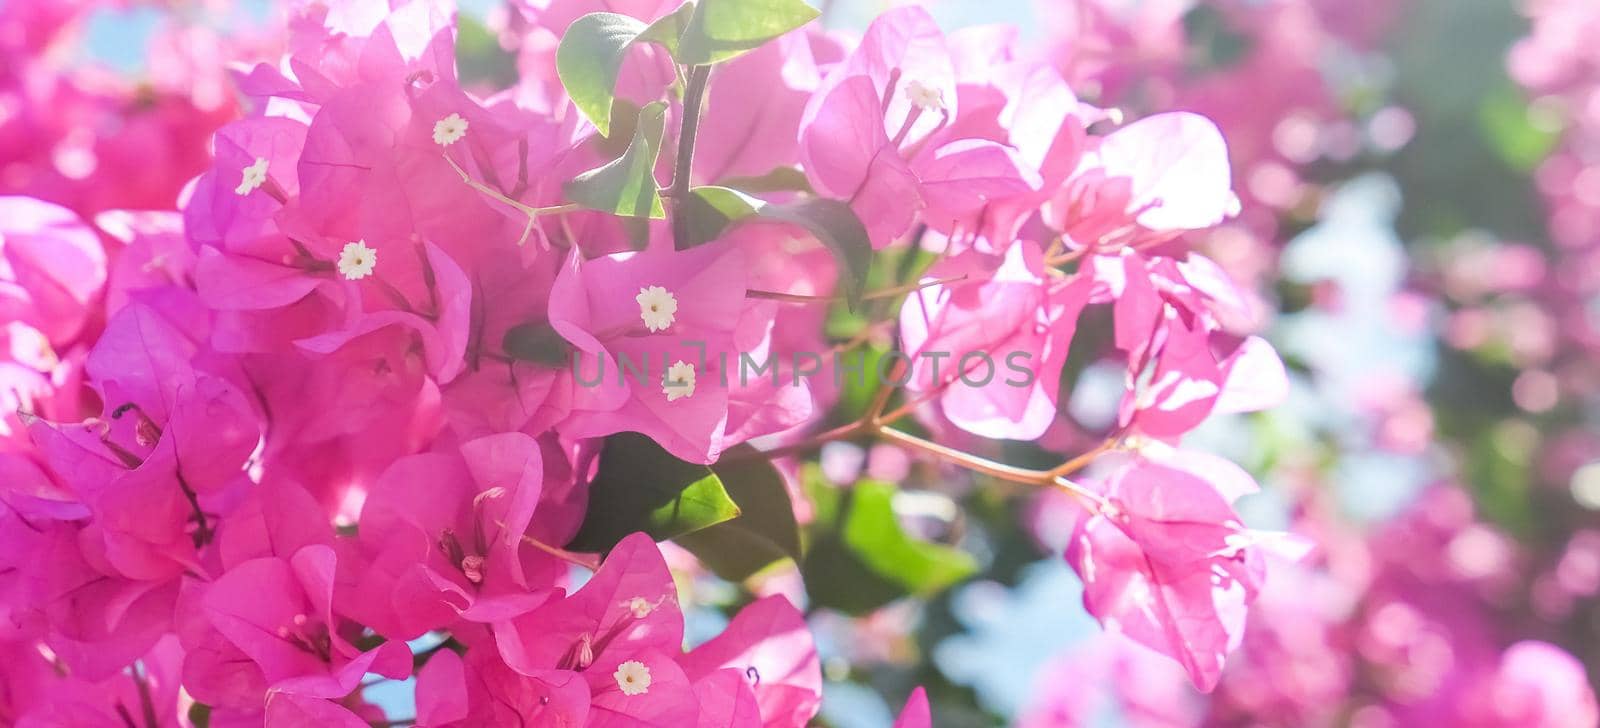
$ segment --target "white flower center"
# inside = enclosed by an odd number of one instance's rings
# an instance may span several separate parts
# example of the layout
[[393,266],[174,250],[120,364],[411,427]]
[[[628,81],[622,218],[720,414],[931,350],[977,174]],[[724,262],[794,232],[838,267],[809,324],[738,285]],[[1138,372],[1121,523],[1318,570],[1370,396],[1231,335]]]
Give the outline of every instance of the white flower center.
[[613,676],[622,692],[629,696],[635,696],[647,693],[651,683],[651,675],[648,667],[640,661],[631,660],[621,663],[618,667]]
[[253,191],[263,185],[267,178],[268,160],[264,158],[256,158],[253,164],[243,169],[241,175],[241,181],[235,189],[236,194],[243,196]]
[[434,142],[442,146],[449,146],[464,137],[468,129],[468,122],[458,114],[454,113],[438,121],[434,126],[432,137]]
[[338,270],[347,280],[359,280],[366,277],[372,273],[375,267],[377,255],[377,251],[369,247],[362,240],[346,244],[342,250],[337,264]]
[[635,596],[628,603],[628,608],[635,618],[641,619],[649,615],[654,609],[654,605],[643,597]]
[[680,360],[669,366],[664,379],[663,390],[669,402],[682,398],[693,396],[695,389],[696,372],[693,365]]
[[927,111],[938,111],[945,109],[945,102],[942,90],[924,83],[918,80],[912,80],[907,83],[905,88],[907,96],[913,105]]
[[674,294],[660,286],[650,286],[641,289],[636,299],[640,307],[640,317],[647,328],[652,332],[658,332],[666,329],[674,322],[678,304]]

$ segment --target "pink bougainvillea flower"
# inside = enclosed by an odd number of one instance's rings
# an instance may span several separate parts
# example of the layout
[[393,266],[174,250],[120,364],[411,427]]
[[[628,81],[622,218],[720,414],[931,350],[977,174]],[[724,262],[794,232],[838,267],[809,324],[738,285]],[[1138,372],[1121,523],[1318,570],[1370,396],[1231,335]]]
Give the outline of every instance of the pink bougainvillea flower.
[[1110,133],[1085,150],[1073,175],[1058,189],[1044,211],[1046,222],[1075,244],[1112,252],[1126,245],[1159,244],[1180,232],[1208,228],[1238,213],[1239,202],[1233,191],[1226,144],[1213,122],[1193,113],[1168,113],[1145,118]]
[[[742,681],[748,680],[754,688],[754,702],[758,707],[758,724],[772,728],[802,728],[814,717],[820,705],[822,687],[820,665],[813,639],[802,614],[782,595],[772,595],[757,601],[739,611],[721,634],[691,651],[680,661],[688,677],[698,683],[710,679],[726,685],[727,680],[716,675],[730,670]],[[741,697],[725,693],[723,709],[735,716],[743,711]],[[708,709],[702,699],[702,711]]]
[[89,355],[86,366],[106,408],[102,417],[79,424],[57,424],[35,419],[29,428],[34,442],[59,479],[59,485],[88,507],[94,518],[81,540],[108,573],[160,583],[185,571],[198,571],[197,552],[213,535],[206,512],[246,485],[245,464],[259,442],[261,430],[252,406],[229,380],[195,367],[205,356],[190,333],[148,306],[135,303],[119,311]]
[[229,379],[194,365],[204,362],[205,329],[180,329],[184,322],[176,322],[145,304],[131,304],[115,315],[85,361],[86,372],[107,406],[106,419],[131,421],[135,429],[135,447],[140,438],[170,436],[187,486],[200,493],[212,492],[240,474],[244,463],[259,442],[261,427],[249,400]]
[[440,383],[447,383],[461,372],[470,331],[471,297],[470,283],[459,265],[432,242],[415,245],[412,259],[420,266],[400,279],[415,281],[419,290],[416,300],[424,302],[416,304],[403,292],[390,294],[399,308],[356,312],[354,320],[338,330],[296,341],[297,346],[312,354],[330,354],[351,339],[391,326],[402,327],[412,333],[421,345],[423,358],[431,378]]
[[[1109,306],[1130,389],[1110,435],[1118,442],[1061,517],[1090,612],[1176,659],[1202,688],[1213,685],[1279,538],[1243,528],[1230,503],[1257,484],[1231,462],[1175,447],[1206,416],[1270,407],[1288,391],[1281,361],[1241,326],[1250,297],[1179,238],[1235,214],[1227,148],[1210,120],[1183,112],[1131,123],[1081,102],[1061,75],[1023,51],[1014,28],[980,27],[945,36],[926,9],[900,6],[872,22],[859,42],[817,29],[789,33],[717,68],[694,146],[676,137],[687,101],[675,63],[658,43],[632,43],[614,85],[621,128],[628,109],[665,97],[670,113],[661,156],[699,149],[683,180],[757,190],[774,205],[815,197],[847,202],[877,250],[928,231],[885,287],[845,318],[834,305],[847,262],[796,225],[745,225],[681,251],[668,221],[627,221],[573,204],[567,182],[618,157],[628,134],[600,137],[562,88],[554,57],[566,28],[587,12],[616,12],[650,23],[680,9],[678,0],[519,0],[478,27],[458,23],[450,0],[337,0],[291,3],[285,25],[257,45],[174,22],[149,55],[149,89],[56,65],[59,37],[105,3],[0,2],[0,187],[62,202],[0,196],[0,724],[180,728],[207,711],[215,728],[404,723],[368,701],[369,674],[403,680],[417,664],[415,724],[427,728],[495,726],[801,728],[817,717],[823,686],[818,649],[795,602],[803,586],[796,571],[747,583],[758,595],[719,634],[687,652],[676,575],[701,573],[689,554],[635,533],[617,544],[579,589],[569,588],[575,556],[560,549],[582,527],[597,459],[613,433],[639,431],[681,460],[712,464],[738,443],[784,446],[849,397],[821,357],[894,334],[914,365],[906,387],[946,436],[1039,440],[1052,449],[1082,435],[1061,414],[1060,376],[1086,306]],[[1559,660],[1513,647],[1497,681],[1525,717],[1583,703]],[[866,473],[904,480],[913,455],[880,444]],[[879,320],[927,253],[940,255],[893,321]],[[917,688],[895,726],[929,728],[928,698]],[[482,79],[498,50],[516,56],[516,85]],[[1548,691],[1528,687],[1533,666],[1562,676]],[[894,611],[870,621],[876,638],[902,628]],[[276,51],[268,63],[230,65],[262,47]],[[799,462],[778,463],[793,489]],[[221,85],[228,73],[245,111]],[[767,367],[746,378],[748,356]]]
[[692,725],[699,714],[694,689],[678,660],[682,651],[683,621],[674,584],[659,550],[647,536],[635,533],[618,543],[588,583],[571,595],[557,597],[529,613],[494,626],[495,640],[507,665],[524,676],[539,677],[553,670],[576,672],[588,683],[592,700],[592,720],[604,725],[620,724]]
[[635,534],[620,541],[588,582],[572,595],[559,596],[528,613],[495,625],[496,639],[508,664],[525,674],[552,668],[611,674],[630,654],[653,649],[672,654],[682,650],[683,620],[670,573],[654,542],[642,534]]
[[191,242],[235,254],[276,257],[285,247],[274,218],[284,204],[300,194],[297,164],[306,140],[306,124],[295,119],[278,116],[264,116],[236,121],[220,129],[214,137],[215,159],[211,167],[197,179],[184,208],[185,231]]
[[926,394],[938,392],[942,413],[963,430],[985,437],[1035,440],[1056,420],[1061,368],[1066,360],[1079,314],[1089,299],[1091,280],[1057,275],[1046,269],[1038,245],[1018,240],[999,257],[972,249],[933,266],[923,281],[950,281],[911,293],[900,313],[902,349],[917,358],[909,388]]
[[887,119],[897,128],[906,120],[916,116],[906,137],[909,141],[920,141],[948,122],[944,115],[957,116],[959,99],[955,70],[945,35],[925,8],[906,4],[878,15],[868,27],[854,51],[827,74],[822,85],[823,92],[854,77],[864,77],[870,80],[877,96],[888,100],[879,117]]
[[654,249],[581,261],[575,254],[556,280],[550,301],[550,325],[574,348],[571,374],[576,380],[572,414],[557,427],[567,437],[593,437],[627,430],[644,433],[679,458],[693,462],[714,462],[723,449],[728,413],[729,372],[737,367],[740,352],[734,336],[745,305],[745,272],[742,254],[726,244],[712,243],[684,251]]
[[1128,354],[1130,385],[1119,410],[1122,427],[1156,437],[1174,437],[1189,431],[1214,412],[1245,412],[1277,406],[1288,393],[1288,377],[1272,347],[1256,337],[1240,339],[1223,331],[1214,312],[1237,301],[1230,286],[1217,280],[1203,258],[1182,263],[1163,257],[1148,258],[1125,249],[1120,256],[1095,256],[1090,262],[1103,294],[1112,299],[1116,346]]
[[1028,194],[1041,186],[1036,174],[1018,163],[1011,149],[985,138],[953,139],[939,133],[956,118],[957,96],[954,72],[944,36],[927,12],[918,6],[905,6],[877,17],[852,57],[832,70],[806,108],[801,124],[800,159],[813,185],[821,194],[848,201],[866,225],[874,247],[883,248],[907,230],[919,212],[935,230],[974,229],[976,220],[990,202]]
[[[303,547],[288,558],[270,557],[251,560],[235,566],[204,590],[203,609],[211,630],[198,647],[198,655],[238,655],[216,663],[204,658],[185,665],[186,683],[194,683],[196,698],[228,700],[238,688],[227,681],[259,679],[261,691],[269,688],[310,698],[341,698],[355,690],[364,674],[372,672],[400,680],[410,675],[410,651],[401,643],[390,641],[364,652],[354,647],[346,635],[342,618],[332,609],[337,558],[333,550],[320,544]],[[251,673],[224,666],[236,660],[253,666]]]
[[880,98],[869,77],[859,76],[844,80],[825,92],[818,93],[822,101],[814,101],[803,124],[801,150],[803,163],[813,186],[822,194],[849,202],[866,226],[874,248],[882,248],[906,231],[925,204],[917,193],[918,179],[899,153],[885,129]]
[[1066,557],[1085,583],[1084,607],[1108,626],[1179,661],[1199,689],[1209,691],[1219,680],[1224,658],[1241,640],[1246,606],[1256,598],[1266,570],[1262,543],[1270,538],[1245,529],[1226,497],[1208,482],[1189,473],[1136,458],[1118,467],[1100,487],[1101,495],[1092,516],[1079,522]]
[[[522,536],[528,529],[541,496],[544,467],[539,443],[523,433],[504,433],[462,443],[459,454],[429,453],[402,458],[387,470],[372,487],[361,514],[361,549],[370,561],[353,570],[350,603],[368,625],[394,639],[414,639],[429,630],[443,628],[459,618],[486,623],[508,619],[529,610],[548,598],[557,579],[565,574],[562,562],[525,544]],[[378,595],[378,599],[357,599],[355,594]]]

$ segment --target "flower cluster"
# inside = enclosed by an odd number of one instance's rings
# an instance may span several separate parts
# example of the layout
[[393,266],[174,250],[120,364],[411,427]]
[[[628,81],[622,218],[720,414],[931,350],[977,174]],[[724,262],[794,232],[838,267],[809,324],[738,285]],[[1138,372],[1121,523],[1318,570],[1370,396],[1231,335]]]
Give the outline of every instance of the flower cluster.
[[[981,27],[946,35],[920,7],[886,12],[857,41],[802,26],[815,15],[804,3],[766,0],[751,23],[726,1],[520,4],[503,31],[519,43],[516,85],[486,89],[458,74],[455,10],[440,0],[345,0],[295,5],[279,61],[235,69],[248,113],[215,131],[209,165],[185,187],[177,209],[80,215],[32,197],[0,197],[0,308],[6,315],[0,373],[0,595],[6,664],[0,714],[19,725],[373,725],[391,718],[366,695],[374,680],[416,678],[415,725],[805,726],[820,705],[821,667],[804,618],[783,595],[753,600],[714,638],[685,653],[683,608],[656,541],[677,538],[711,566],[753,556],[710,536],[732,518],[794,520],[792,457],[839,439],[884,441],[918,458],[1068,495],[1069,562],[1086,584],[1084,605],[1097,619],[1176,661],[1201,690],[1216,685],[1274,553],[1299,558],[1299,541],[1246,528],[1231,503],[1257,485],[1228,460],[1180,448],[1180,439],[1212,415],[1272,408],[1289,388],[1274,349],[1244,329],[1246,298],[1217,263],[1188,249],[1189,238],[1241,213],[1223,135],[1206,117],[1185,111],[1133,119],[1080,101],[1055,66],[1025,57],[1010,32]],[[782,370],[858,347],[899,359],[861,402],[826,378],[729,376],[751,354]],[[1064,416],[1075,348],[1110,362],[1126,381],[1112,422],[1090,434]],[[1038,471],[1004,464],[954,445],[1024,440],[1053,461]],[[836,544],[867,564],[910,536],[861,543],[851,520]],[[998,360],[1027,363],[1022,385],[968,374]],[[776,506],[738,478],[753,461],[778,482]],[[793,537],[791,556],[811,580],[831,567]],[[927,700],[916,696],[902,724],[927,725]],[[849,515],[882,489],[860,485]],[[595,570],[575,587],[573,565]]]
[[[1346,412],[1352,419],[1329,428],[1330,444],[1312,445],[1321,463],[1296,453],[1271,466],[1295,533],[1316,538],[1318,556],[1278,572],[1250,613],[1245,637],[1211,696],[1196,695],[1173,667],[1112,637],[1073,647],[1041,674],[1018,723],[1036,728],[1085,725],[1109,709],[1130,725],[1396,725],[1579,726],[1600,720],[1587,666],[1594,654],[1569,636],[1584,632],[1593,614],[1595,541],[1584,495],[1596,482],[1582,467],[1600,455],[1592,434],[1593,351],[1592,208],[1583,201],[1582,174],[1593,161],[1594,53],[1579,40],[1599,16],[1586,3],[1532,2],[1533,33],[1512,48],[1510,70],[1533,94],[1524,132],[1536,140],[1565,124],[1561,141],[1548,159],[1507,157],[1514,164],[1539,165],[1534,180],[1546,198],[1553,251],[1473,230],[1406,257],[1393,227],[1394,190],[1371,178],[1329,188],[1318,226],[1295,238],[1269,241],[1284,250],[1282,278],[1310,286],[1307,308],[1284,316],[1281,339],[1321,398],[1311,420]],[[1335,106],[1331,82],[1273,50],[1309,60],[1339,45],[1341,53],[1373,43],[1382,23],[1358,32],[1338,20],[1345,3],[1287,0],[1244,9],[1231,2],[1203,3],[1184,15],[1120,17],[1106,10],[1082,33],[1117,49],[1139,37],[1168,52],[1148,54],[1172,69],[1214,48],[1218,27],[1199,13],[1222,13],[1221,32],[1242,55],[1193,77],[1155,72],[1179,106],[1293,85],[1284,107],[1237,104],[1238,116],[1215,114],[1230,139],[1272,140],[1272,148],[1230,145],[1236,170],[1350,157],[1327,146],[1329,140],[1350,140],[1358,111]],[[1444,356],[1474,359],[1479,371],[1448,370],[1424,401],[1428,376],[1407,348],[1432,345],[1426,321],[1441,311]],[[1410,114],[1387,106],[1364,121],[1367,147],[1378,151],[1410,134]],[[1392,516],[1372,493],[1405,489],[1393,471],[1373,463],[1417,464],[1422,486],[1409,506],[1397,495]],[[1090,65],[1076,72],[1106,81],[1108,92],[1151,77]],[[1432,210],[1447,194],[1417,183],[1403,190],[1406,206]],[[1497,480],[1487,461],[1507,478],[1533,486],[1526,494],[1496,494]],[[1382,345],[1382,364],[1360,359],[1361,337]],[[1330,101],[1312,124],[1295,98]],[[1046,502],[1032,525],[1047,538],[1055,504]],[[1294,224],[1298,212],[1282,206],[1265,222]],[[1232,134],[1258,111],[1262,132]],[[1348,480],[1374,481],[1352,502]],[[1504,405],[1479,400],[1503,385]],[[1445,414],[1446,433],[1434,430],[1436,411]],[[1265,18],[1298,22],[1261,29]],[[1293,141],[1318,142],[1296,156]],[[1285,35],[1317,40],[1288,47]]]

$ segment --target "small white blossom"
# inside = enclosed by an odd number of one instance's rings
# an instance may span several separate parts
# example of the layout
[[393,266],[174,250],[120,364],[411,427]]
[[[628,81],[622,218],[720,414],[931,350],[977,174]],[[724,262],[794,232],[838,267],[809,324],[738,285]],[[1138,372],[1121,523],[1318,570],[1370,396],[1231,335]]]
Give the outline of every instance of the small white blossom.
[[362,240],[346,244],[342,250],[337,265],[338,270],[347,280],[359,280],[366,277],[372,273],[375,267],[377,255],[375,250],[369,247]]
[[673,323],[678,306],[675,296],[668,290],[660,286],[651,286],[641,289],[636,299],[640,307],[640,316],[646,327],[652,332],[658,332],[666,329]]
[[695,389],[696,372],[693,365],[680,360],[670,366],[667,370],[663,385],[663,391],[666,395],[669,402],[682,398],[693,396]]
[[945,102],[942,90],[917,80],[910,80],[906,86],[906,93],[912,104],[926,111],[939,111],[945,109]]
[[449,146],[464,137],[468,129],[468,122],[458,114],[453,113],[435,123],[432,137],[434,142],[442,146]]
[[636,596],[629,600],[628,605],[629,610],[635,618],[641,619],[649,615],[654,609],[654,605],[649,601],[642,597]]
[[622,692],[629,696],[635,696],[647,693],[652,680],[649,668],[642,662],[635,660],[630,660],[620,664],[613,676]]
[[267,179],[268,159],[257,157],[253,164],[243,169],[241,175],[241,181],[235,189],[236,194],[243,196],[253,191],[263,185]]

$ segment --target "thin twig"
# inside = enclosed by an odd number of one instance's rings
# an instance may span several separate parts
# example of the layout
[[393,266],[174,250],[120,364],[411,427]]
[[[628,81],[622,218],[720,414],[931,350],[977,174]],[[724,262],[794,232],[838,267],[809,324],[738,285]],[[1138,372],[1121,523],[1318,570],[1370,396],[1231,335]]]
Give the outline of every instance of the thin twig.
[[690,235],[687,217],[684,213],[684,207],[692,182],[692,168],[702,104],[711,71],[711,66],[695,66],[690,70],[683,101],[682,125],[678,140],[678,152],[670,194],[673,210],[674,243],[680,250],[686,245]]
[[463,168],[447,155],[443,158],[458,174],[465,184],[477,191],[524,213],[529,218],[518,241],[519,246],[525,244],[537,217],[549,214],[558,214],[580,210],[580,206],[571,203],[547,207],[534,207],[518,201],[489,186],[475,180]]

